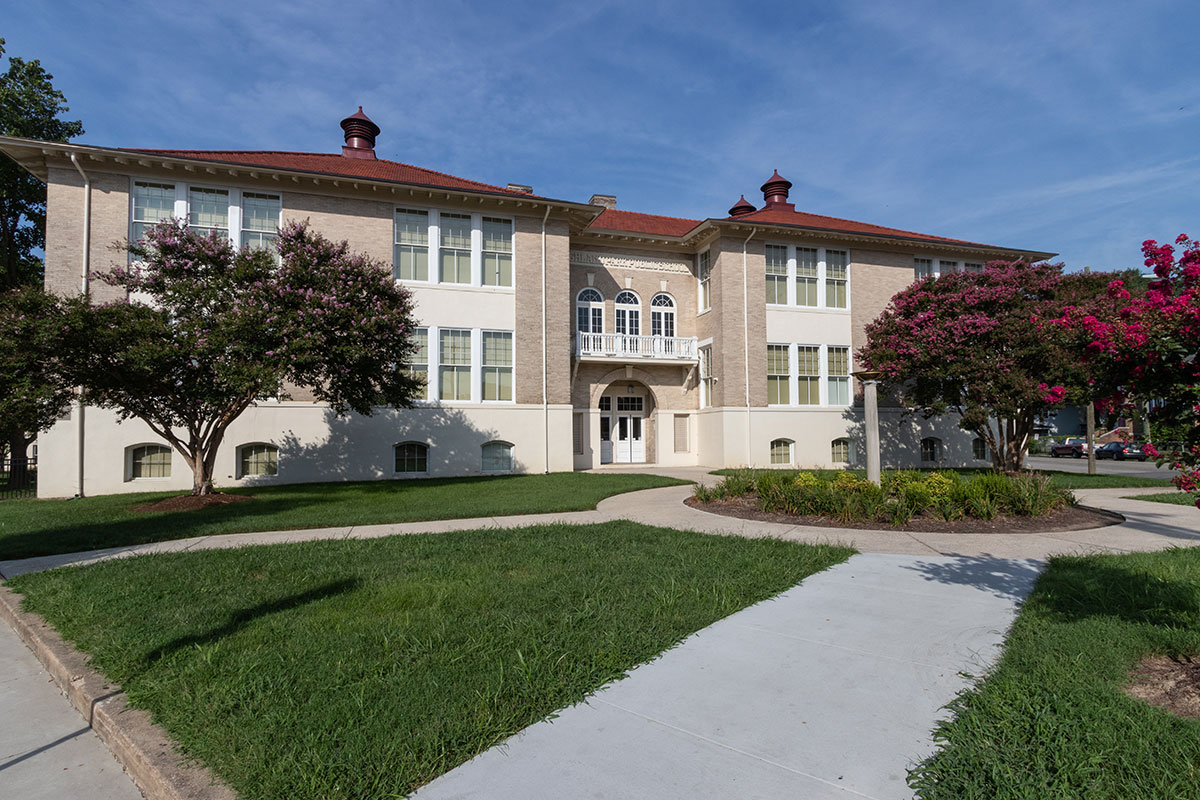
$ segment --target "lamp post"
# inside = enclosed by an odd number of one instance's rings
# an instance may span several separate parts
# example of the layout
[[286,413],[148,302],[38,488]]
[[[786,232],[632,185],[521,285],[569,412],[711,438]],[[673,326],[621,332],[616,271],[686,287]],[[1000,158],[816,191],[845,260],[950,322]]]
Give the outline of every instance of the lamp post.
[[877,486],[881,485],[880,460],[880,444],[877,393],[878,378],[882,375],[878,370],[862,370],[851,373],[862,384],[864,391],[864,400],[867,479]]

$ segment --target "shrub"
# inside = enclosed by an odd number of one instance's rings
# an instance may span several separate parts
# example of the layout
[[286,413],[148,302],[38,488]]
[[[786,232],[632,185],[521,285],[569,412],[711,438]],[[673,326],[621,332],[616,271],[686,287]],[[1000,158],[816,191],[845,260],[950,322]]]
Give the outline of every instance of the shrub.
[[808,487],[816,485],[821,482],[819,478],[814,473],[805,471],[797,474],[794,479],[795,485],[799,487]]
[[926,476],[922,482],[934,499],[939,502],[948,499],[960,482],[957,473],[942,471],[937,471]]

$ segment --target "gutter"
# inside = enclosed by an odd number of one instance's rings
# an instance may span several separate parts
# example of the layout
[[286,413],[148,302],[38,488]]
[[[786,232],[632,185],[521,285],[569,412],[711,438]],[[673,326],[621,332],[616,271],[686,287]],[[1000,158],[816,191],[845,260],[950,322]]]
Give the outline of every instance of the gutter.
[[[91,208],[91,181],[80,165],[77,154],[73,152],[69,155],[71,161],[83,180],[84,192],[82,247],[80,285],[81,298],[88,298],[89,294]],[[77,426],[77,497],[84,497],[85,459],[85,408],[81,394],[77,406],[78,421]]]
[[541,225],[541,311],[542,333],[542,400],[543,422],[544,458],[544,473],[549,474],[549,435],[548,402],[548,345],[547,336],[548,332],[547,311],[547,249],[546,226],[551,207],[548,203]]
[[748,293],[748,271],[747,248],[748,242],[758,233],[755,226],[743,242],[743,326],[744,362],[744,384],[746,419],[745,426],[746,430],[747,466],[753,467],[751,429],[751,406],[749,386]]

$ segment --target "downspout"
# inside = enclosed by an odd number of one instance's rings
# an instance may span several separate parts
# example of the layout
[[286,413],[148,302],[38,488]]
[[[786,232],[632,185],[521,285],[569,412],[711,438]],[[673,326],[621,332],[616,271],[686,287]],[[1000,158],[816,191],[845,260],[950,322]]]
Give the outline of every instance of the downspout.
[[[83,179],[84,192],[81,273],[81,296],[86,299],[89,294],[91,205],[91,181],[80,165],[76,153],[71,153],[70,160]],[[77,425],[77,471],[78,497],[84,497],[85,457],[85,408],[81,396],[77,409],[78,420]]]
[[549,474],[549,442],[548,389],[547,292],[547,249],[546,226],[551,207],[547,205],[541,227],[541,296],[542,344],[542,390],[544,459],[544,473]]
[[745,425],[746,433],[747,459],[747,466],[753,467],[751,429],[751,405],[749,387],[749,336],[748,313],[748,273],[747,246],[749,242],[757,232],[757,228],[752,228],[750,235],[743,241],[743,313],[744,367],[745,371],[744,380],[746,419]]

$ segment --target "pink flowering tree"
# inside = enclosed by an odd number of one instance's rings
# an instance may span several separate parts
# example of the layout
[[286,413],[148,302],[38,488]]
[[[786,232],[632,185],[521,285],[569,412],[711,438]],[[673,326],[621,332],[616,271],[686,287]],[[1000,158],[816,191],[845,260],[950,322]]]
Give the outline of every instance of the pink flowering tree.
[[1200,508],[1200,242],[1181,234],[1172,245],[1149,240],[1143,243],[1144,262],[1156,275],[1142,294],[1131,294],[1127,281],[1113,280],[1103,301],[1067,310],[1059,322],[1078,336],[1078,344],[1097,377],[1097,389],[1107,406],[1129,406],[1132,399],[1150,403],[1152,420],[1181,437],[1179,442],[1151,444],[1148,454],[1181,470],[1173,481],[1182,490],[1194,493]]
[[1071,348],[1072,338],[1052,322],[1066,305],[1103,291],[1107,279],[1096,275],[1063,274],[1061,265],[996,261],[977,273],[954,272],[919,281],[896,295],[880,317],[866,327],[867,344],[856,354],[860,363],[883,374],[881,380],[908,407],[928,417],[953,412],[959,416],[959,425],[987,442],[995,468],[1011,472],[1021,470],[1037,417],[1070,401],[1078,401],[1085,391],[1086,377]]
[[88,403],[114,409],[122,419],[139,418],[183,456],[193,473],[193,495],[212,493],[215,457],[230,424],[259,397],[286,397],[286,386],[303,386],[341,415],[351,411],[368,415],[379,405],[408,406],[419,384],[404,369],[414,351],[412,305],[408,292],[393,281],[390,269],[325,238],[301,224],[287,224],[279,233],[276,250],[245,248],[237,252],[226,239],[194,233],[182,222],[169,220],[150,229],[143,240],[127,245],[132,262],[96,277],[128,291],[132,300],[101,305],[77,305],[69,310],[74,376]]

